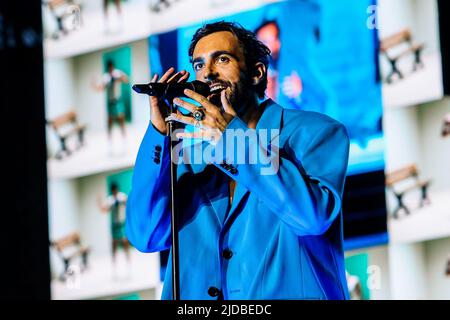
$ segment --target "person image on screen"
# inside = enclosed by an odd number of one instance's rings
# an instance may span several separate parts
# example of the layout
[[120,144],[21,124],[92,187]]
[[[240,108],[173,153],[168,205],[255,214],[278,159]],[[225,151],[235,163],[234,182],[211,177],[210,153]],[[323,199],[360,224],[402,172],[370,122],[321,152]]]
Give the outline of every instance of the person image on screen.
[[[111,59],[106,62],[106,71],[103,75],[101,83],[93,83],[93,88],[97,91],[106,91],[107,109],[107,125],[108,139],[110,144],[109,147],[111,148],[112,138],[112,130],[115,122],[119,124],[124,142],[126,142],[126,128],[125,105],[125,100],[122,91],[122,84],[130,82],[127,76],[122,70],[115,68],[114,63]],[[108,152],[112,153],[110,148]]]
[[123,248],[129,268],[130,262],[130,245],[125,234],[125,215],[126,211],[127,195],[120,191],[117,183],[113,182],[110,187],[110,195],[102,202],[99,198],[98,204],[102,212],[110,214],[111,222],[112,250],[113,276],[114,280],[117,276],[117,254],[119,247]]

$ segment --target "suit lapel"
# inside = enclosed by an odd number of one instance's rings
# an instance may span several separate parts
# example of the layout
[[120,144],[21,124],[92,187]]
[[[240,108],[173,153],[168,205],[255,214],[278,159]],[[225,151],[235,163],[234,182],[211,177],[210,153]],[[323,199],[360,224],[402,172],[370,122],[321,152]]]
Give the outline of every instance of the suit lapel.
[[234,219],[239,211],[238,208],[246,195],[247,195],[251,192],[248,189],[241,184],[237,183],[234,193],[233,200],[231,207],[228,213],[224,222],[224,228],[230,224]]
[[[256,130],[264,129],[268,130],[269,134],[271,129],[277,129],[279,133],[269,137],[271,142],[276,138],[279,137],[281,125],[282,118],[283,108],[270,99],[263,103],[267,103],[266,108],[263,113],[256,127]],[[247,198],[250,193],[249,189],[241,183],[237,183],[233,199],[232,205],[224,223],[224,229],[228,228],[229,226],[234,220],[237,214],[241,211],[239,208],[242,202]],[[251,183],[250,181],[245,183]]]
[[[249,194],[250,190],[242,183],[237,183],[231,207],[227,215],[229,192],[228,180],[221,174],[217,168],[212,167],[205,184],[201,184],[203,193],[206,195],[217,217],[219,225],[223,225],[223,229],[228,228],[238,213],[241,204]],[[202,154],[202,149],[208,146],[207,142],[193,144],[183,147],[182,153],[189,157],[190,161],[190,165],[182,164],[178,166],[178,179],[184,174],[189,173],[198,174],[207,171],[209,164],[205,161],[200,161],[197,157]],[[268,130],[268,134],[271,134],[270,130],[277,129],[279,133],[269,137],[271,142],[279,136],[282,119],[283,108],[270,99],[262,102],[266,104],[265,110],[257,124],[256,130],[263,129]]]
[[222,226],[228,203],[228,185],[223,182],[222,174],[213,166],[202,159],[202,152],[205,147],[207,147],[207,142],[198,143],[191,143],[183,144],[180,154],[182,160],[178,162],[177,173],[178,180],[180,180],[183,175],[188,174],[194,175],[202,192],[210,203],[217,219],[218,226]]
[[222,226],[224,222],[226,215],[228,207],[229,199],[229,190],[227,177],[219,170],[216,168],[211,166],[210,174],[208,174],[208,182],[201,186],[203,192],[206,196],[212,207],[217,217],[219,225]]

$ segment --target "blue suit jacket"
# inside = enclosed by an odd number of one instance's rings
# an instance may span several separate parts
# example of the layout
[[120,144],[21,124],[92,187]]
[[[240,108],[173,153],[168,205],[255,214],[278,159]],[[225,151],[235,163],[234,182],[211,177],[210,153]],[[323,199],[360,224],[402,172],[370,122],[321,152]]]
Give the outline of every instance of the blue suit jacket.
[[[217,152],[219,146],[231,145],[228,136],[224,134],[208,160],[191,164],[179,163],[177,170],[180,223],[179,241],[180,245],[180,293],[182,299],[215,299],[219,296],[225,299],[345,299],[349,297],[345,278],[341,200],[348,159],[349,143],[345,127],[332,119],[319,113],[284,109],[269,99],[266,108],[253,133],[259,137],[262,128],[277,133],[268,137],[267,157],[273,156],[273,150],[279,150],[279,169],[272,174],[261,175],[262,164],[240,163],[235,158],[245,152],[251,154],[256,152],[256,144],[244,139],[237,143],[238,155],[230,155],[225,152]],[[171,247],[170,212],[170,188],[169,138],[162,135],[150,124],[140,146],[127,207],[126,233],[131,243],[141,252],[157,252]],[[169,257],[162,298],[171,299],[171,269]],[[236,116],[226,128],[249,130],[244,122]],[[200,143],[193,146],[180,148],[180,154],[191,157],[195,148],[204,147],[208,143]],[[232,205],[229,207],[229,177],[237,182]]]

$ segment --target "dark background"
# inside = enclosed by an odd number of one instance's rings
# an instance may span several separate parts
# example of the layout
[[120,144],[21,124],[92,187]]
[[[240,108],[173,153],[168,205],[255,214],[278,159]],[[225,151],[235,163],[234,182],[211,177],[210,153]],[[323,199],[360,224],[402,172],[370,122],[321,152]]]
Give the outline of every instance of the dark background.
[[441,49],[442,59],[443,74],[444,90],[444,95],[450,95],[450,33],[450,20],[448,16],[450,12],[450,1],[446,0],[438,0],[438,1],[440,32]]
[[41,1],[15,1],[1,0],[0,8],[0,95],[2,139],[1,144],[3,162],[1,199],[0,254],[0,299],[50,299],[50,279],[47,201],[46,149],[45,138],[43,62],[41,9]]

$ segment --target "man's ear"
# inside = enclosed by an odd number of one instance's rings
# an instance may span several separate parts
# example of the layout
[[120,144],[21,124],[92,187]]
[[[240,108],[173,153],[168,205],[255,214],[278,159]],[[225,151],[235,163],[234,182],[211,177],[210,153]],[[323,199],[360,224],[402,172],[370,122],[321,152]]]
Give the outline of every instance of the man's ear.
[[252,77],[252,82],[254,85],[258,85],[263,79],[266,74],[267,70],[265,65],[261,62],[257,62],[254,67],[254,71]]

